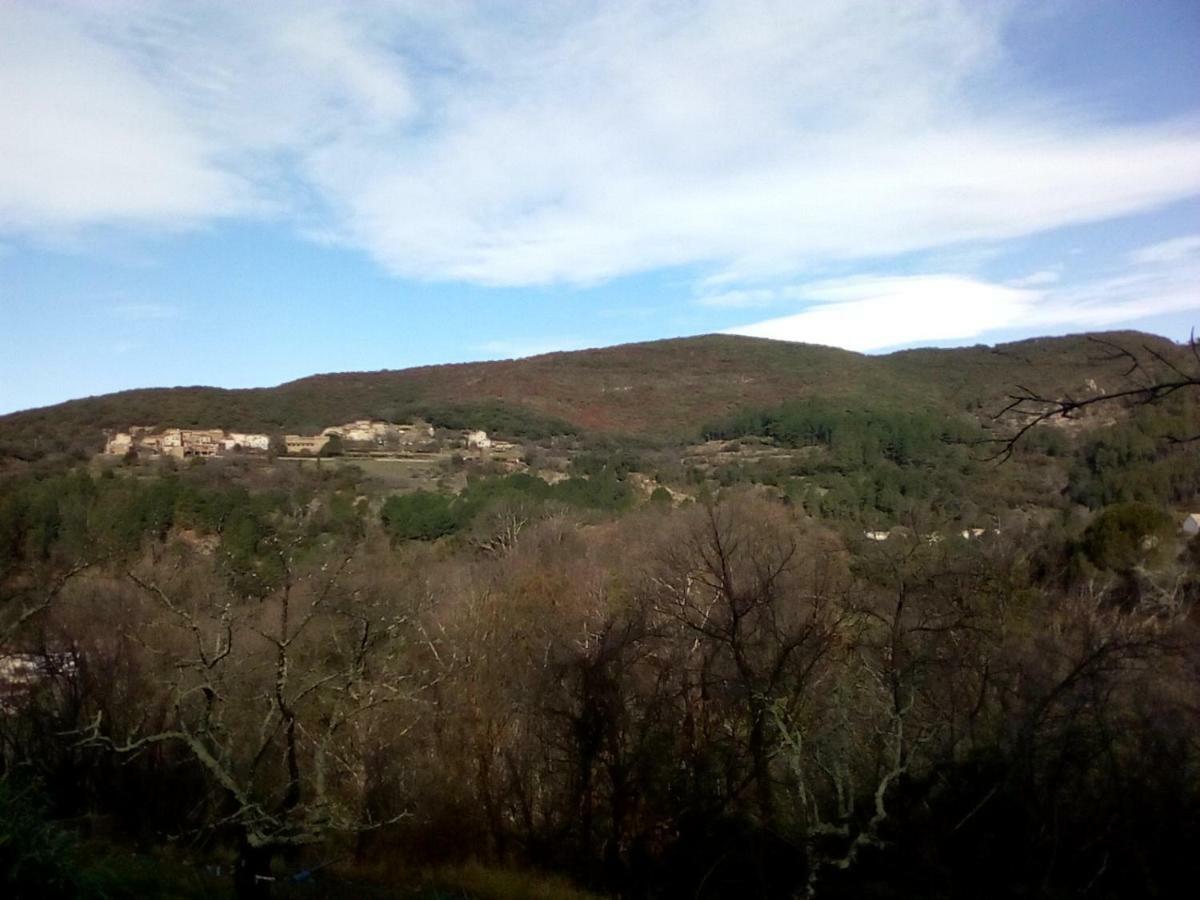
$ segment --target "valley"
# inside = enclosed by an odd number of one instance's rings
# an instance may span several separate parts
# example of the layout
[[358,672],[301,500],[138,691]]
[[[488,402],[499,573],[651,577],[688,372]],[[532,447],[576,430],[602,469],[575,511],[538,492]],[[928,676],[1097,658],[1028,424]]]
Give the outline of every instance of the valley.
[[[1145,877],[1129,853],[1167,863],[1200,816],[1188,749],[1200,580],[1199,391],[1147,386],[1093,354],[1119,340],[1163,365],[1140,376],[1187,374],[1191,349],[1138,335],[1112,334],[876,357],[744,339],[700,338],[438,370],[323,376],[256,392],[183,387],[93,398],[0,418],[0,758],[82,790],[37,801],[101,816],[116,848],[150,834],[133,868],[116,869],[106,843],[59,830],[47,867],[77,889],[124,897],[145,871],[180,896],[291,896],[290,878],[312,878],[328,896],[432,897],[445,888],[472,896],[791,896],[809,886],[821,896],[909,896],[946,877],[982,896],[998,884],[1017,893],[1047,876],[1062,890],[1076,890],[1110,856],[1119,890]],[[1035,827],[1048,803],[1070,812],[1056,840]],[[39,822],[31,800],[0,794],[0,809]],[[1054,863],[1061,841],[1077,849],[1082,868]],[[172,833],[191,834],[187,855],[173,852]],[[948,841],[962,848],[955,856],[922,855]],[[1182,802],[1169,824],[1157,811]]]

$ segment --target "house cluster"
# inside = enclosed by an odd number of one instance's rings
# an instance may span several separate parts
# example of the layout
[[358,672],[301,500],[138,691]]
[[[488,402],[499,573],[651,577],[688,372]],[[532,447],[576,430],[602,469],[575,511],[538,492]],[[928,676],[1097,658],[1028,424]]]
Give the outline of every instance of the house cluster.
[[321,434],[326,437],[336,436],[347,442],[361,443],[413,445],[423,443],[433,438],[435,433],[433,426],[421,421],[405,424],[394,424],[389,422],[374,420],[357,420],[338,426],[331,426],[324,429]]
[[[139,454],[168,456],[178,458],[209,457],[234,452],[265,452],[272,448],[272,438],[266,434],[229,432],[219,429],[160,428],[153,426],[134,426],[127,432],[112,433],[108,437],[104,451],[107,455],[123,456],[133,451]],[[289,434],[280,436],[284,452],[289,456],[318,456],[336,437],[350,452],[364,451],[371,452],[387,449],[405,452],[432,451],[435,431],[432,425],[422,421],[400,424],[383,421],[363,419],[324,428],[318,435]],[[459,445],[470,450],[485,451],[497,449],[511,449],[512,445],[493,440],[483,430],[467,430],[458,434]]]
[[[907,528],[897,527],[887,531],[877,530],[864,531],[864,536],[868,541],[881,542],[886,541],[893,537],[908,537],[911,533]],[[999,528],[985,528],[974,527],[963,529],[957,536],[966,541],[978,540],[989,534],[997,535],[1001,533]],[[943,534],[934,532],[926,535],[922,539],[927,543],[934,544],[942,542],[944,538]]]
[[[910,534],[907,529],[898,527],[890,530],[869,530],[862,533],[868,541],[879,542],[886,541],[893,537],[906,537]],[[1200,535],[1200,513],[1191,513],[1184,518],[1180,526],[1180,533],[1185,538],[1191,538]],[[989,529],[974,527],[959,531],[958,536],[967,541],[979,540],[989,534],[996,535],[1000,534],[1000,530],[996,528]],[[932,533],[925,536],[924,540],[928,543],[939,543],[944,539],[941,533]]]
[[178,458],[209,457],[236,450],[250,450],[265,451],[269,449],[270,439],[267,435],[232,432],[216,429],[194,429],[172,428],[158,429],[152,426],[135,426],[128,432],[119,432],[109,435],[104,452],[109,455],[124,456],[132,450],[139,453],[167,456]]
[[331,439],[336,438],[348,445],[375,447],[392,447],[403,450],[414,450],[432,440],[435,435],[433,426],[421,421],[404,424],[398,424],[375,420],[356,420],[345,424],[326,427],[317,436],[285,435],[283,439],[288,455],[316,455],[325,449]]

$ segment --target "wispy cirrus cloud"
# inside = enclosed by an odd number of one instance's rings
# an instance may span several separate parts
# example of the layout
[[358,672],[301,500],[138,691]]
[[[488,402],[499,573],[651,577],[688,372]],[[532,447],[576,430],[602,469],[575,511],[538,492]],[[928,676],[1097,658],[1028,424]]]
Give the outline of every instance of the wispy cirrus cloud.
[[409,4],[366,2],[183,5],[154,0],[108,6],[16,1],[0,6],[0,229],[19,234],[117,224],[170,229],[231,216],[273,216],[300,231],[364,249],[384,268],[400,276],[500,285],[588,283],[667,266],[698,266],[731,282],[724,304],[751,306],[764,298],[735,287],[750,278],[781,277],[827,261],[859,260],[1019,236],[1144,210],[1200,193],[1200,123],[1192,119],[1119,125],[1022,87],[1010,78],[1006,36],[1020,4],[930,0],[899,4],[856,2],[567,5]]
[[1191,234],[1171,239],[1141,248],[1131,254],[1131,261],[1140,264],[1167,264],[1200,258],[1200,234]]
[[1028,275],[1009,280],[1008,285],[1015,287],[1035,287],[1053,284],[1059,281],[1062,276],[1061,268],[1045,269],[1033,272]]

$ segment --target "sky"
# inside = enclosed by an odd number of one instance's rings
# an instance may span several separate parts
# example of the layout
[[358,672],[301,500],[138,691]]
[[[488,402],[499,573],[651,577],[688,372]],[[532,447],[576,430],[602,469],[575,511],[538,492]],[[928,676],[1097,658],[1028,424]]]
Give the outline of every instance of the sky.
[[1135,327],[1183,341],[1200,321],[1200,3],[1195,0],[815,0],[776,2],[405,2],[73,2],[0,0],[0,413],[139,386],[208,384],[229,387],[271,385],[310,374],[501,358],[719,331],[875,352],[914,346],[994,343],[1034,335]]

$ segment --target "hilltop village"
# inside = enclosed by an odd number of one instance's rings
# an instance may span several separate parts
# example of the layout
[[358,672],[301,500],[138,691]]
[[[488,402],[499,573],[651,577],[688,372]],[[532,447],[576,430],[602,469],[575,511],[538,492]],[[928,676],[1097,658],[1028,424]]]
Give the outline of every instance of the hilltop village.
[[105,455],[125,457],[131,454],[148,457],[199,458],[236,454],[272,454],[283,457],[316,457],[335,453],[351,456],[411,455],[435,454],[448,446],[483,452],[513,450],[515,445],[491,439],[483,430],[466,430],[440,434],[428,423],[419,420],[402,424],[373,420],[357,420],[345,424],[326,427],[316,435],[249,433],[226,431],[222,429],[201,429],[157,426],[133,426],[129,430],[109,434],[103,451]]

